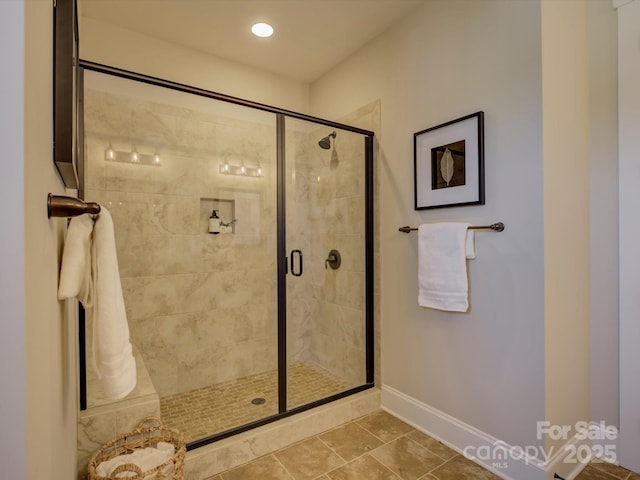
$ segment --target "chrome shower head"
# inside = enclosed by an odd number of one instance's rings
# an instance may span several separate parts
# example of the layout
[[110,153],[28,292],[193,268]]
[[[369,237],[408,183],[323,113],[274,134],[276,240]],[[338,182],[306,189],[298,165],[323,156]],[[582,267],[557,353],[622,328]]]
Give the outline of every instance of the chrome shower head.
[[335,139],[337,135],[336,131],[333,132],[327,136],[321,139],[318,143],[320,147],[327,150],[331,148],[331,145],[330,138],[334,138]]

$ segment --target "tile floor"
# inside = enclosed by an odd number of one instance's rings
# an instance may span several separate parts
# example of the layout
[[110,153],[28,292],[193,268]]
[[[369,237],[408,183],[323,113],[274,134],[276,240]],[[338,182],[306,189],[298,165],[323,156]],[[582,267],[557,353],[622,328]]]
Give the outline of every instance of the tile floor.
[[[482,468],[436,440],[420,432],[384,411],[378,411],[371,414],[233,469],[211,477],[206,480],[498,480],[498,476]],[[575,480],[640,480],[640,476],[619,467],[602,463],[592,463]]]
[[640,480],[640,474],[634,473],[621,467],[596,461],[587,466],[575,480]]
[[[270,416],[278,413],[277,379],[276,370],[218,384],[166,397],[160,399],[161,418],[166,425],[184,432],[186,441],[189,442]],[[289,406],[299,406],[346,390],[354,386],[320,368],[305,363],[295,363],[288,366],[287,380]],[[251,403],[255,398],[261,398],[266,401],[261,404]]]

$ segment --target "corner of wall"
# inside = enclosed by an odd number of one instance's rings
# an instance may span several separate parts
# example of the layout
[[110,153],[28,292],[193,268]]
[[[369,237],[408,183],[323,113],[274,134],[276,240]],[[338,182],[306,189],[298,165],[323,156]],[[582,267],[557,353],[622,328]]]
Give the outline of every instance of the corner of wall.
[[[589,231],[589,110],[587,2],[542,2],[542,65],[544,222],[545,384],[545,419],[553,425],[575,426],[577,421],[591,421],[589,298],[589,262],[590,254]],[[547,449],[557,448],[567,438],[561,439],[545,436]]]
[[591,326],[591,376],[592,420],[619,427],[619,314],[618,295],[619,291],[618,246],[619,236],[618,201],[618,89],[617,14],[609,2],[589,0],[589,59],[590,177],[590,216]]
[[27,2],[25,6],[25,46],[24,111],[24,206],[26,381],[27,433],[26,446],[28,467],[27,478],[74,478],[76,465],[77,380],[76,375],[76,322],[67,309],[57,298],[58,275],[62,244],[66,224],[64,219],[47,219],[46,206],[47,193],[64,194],[64,188],[53,163],[52,155],[53,107],[52,73],[53,69],[53,10],[50,2]]

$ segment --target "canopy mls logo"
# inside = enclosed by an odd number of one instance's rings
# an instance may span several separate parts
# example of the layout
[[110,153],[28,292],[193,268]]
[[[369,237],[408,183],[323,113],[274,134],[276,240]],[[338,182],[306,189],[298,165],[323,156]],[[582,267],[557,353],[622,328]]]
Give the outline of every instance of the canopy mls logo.
[[[615,441],[618,436],[618,429],[614,426],[607,426],[605,422],[592,423],[580,421],[573,425],[553,425],[548,421],[537,421],[536,438],[540,440],[550,439],[556,441],[564,441],[565,445],[558,447],[551,446],[547,449],[544,445],[513,446],[501,441],[497,441],[490,445],[472,446],[467,446],[462,450],[466,458],[487,464],[496,469],[505,469],[509,467],[509,461],[522,461],[527,465],[532,463],[539,464],[548,464],[553,457],[560,451],[565,451],[563,463],[587,463],[594,455],[607,463],[615,463],[617,459]],[[586,440],[600,442],[592,445],[581,442]],[[571,443],[565,444],[571,439]],[[613,443],[605,443],[609,440]]]

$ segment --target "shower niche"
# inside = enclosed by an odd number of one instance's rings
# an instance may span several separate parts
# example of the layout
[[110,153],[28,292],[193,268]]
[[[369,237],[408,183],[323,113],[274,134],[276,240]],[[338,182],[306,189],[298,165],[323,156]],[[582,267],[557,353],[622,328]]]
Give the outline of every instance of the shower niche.
[[[373,133],[366,130],[82,61],[82,159],[81,197],[102,203],[113,216],[121,279],[132,343],[159,402],[162,421],[184,432],[190,449],[373,387]],[[160,163],[152,169],[135,162],[113,162],[104,156],[110,145],[134,145],[163,153]],[[326,268],[327,252],[335,249],[341,253],[340,269]],[[214,209],[226,231],[209,235],[209,220]],[[94,405],[90,399],[101,394],[94,382],[84,390],[83,407]],[[80,344],[85,357],[90,358],[91,338]]]
[[209,221],[214,211],[219,219],[219,227],[216,233],[223,235],[235,233],[235,226],[237,219],[235,212],[235,200],[231,198],[200,198],[200,210],[199,214],[200,222],[200,231],[203,233],[213,233],[210,228]]

